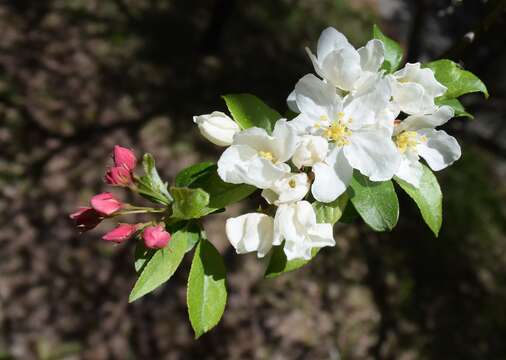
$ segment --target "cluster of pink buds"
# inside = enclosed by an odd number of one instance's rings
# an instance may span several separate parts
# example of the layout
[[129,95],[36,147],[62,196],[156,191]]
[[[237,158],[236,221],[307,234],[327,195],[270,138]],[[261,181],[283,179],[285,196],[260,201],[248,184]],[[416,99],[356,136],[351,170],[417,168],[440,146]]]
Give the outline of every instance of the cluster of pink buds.
[[[128,214],[139,213],[159,213],[166,210],[162,208],[153,208],[139,207],[123,203],[119,200],[110,192],[105,192],[93,196],[90,201],[90,206],[81,207],[70,216],[81,233],[94,228],[105,219]],[[171,239],[170,233],[165,230],[163,223],[150,222],[133,224],[121,223],[102,237],[103,240],[117,243],[121,243],[133,237],[136,233],[140,234],[147,248],[158,249],[165,247]],[[135,154],[129,149],[116,145],[114,148],[113,156],[114,166],[107,169],[105,177],[105,181],[108,185],[127,187],[136,192],[134,171],[137,161]]]

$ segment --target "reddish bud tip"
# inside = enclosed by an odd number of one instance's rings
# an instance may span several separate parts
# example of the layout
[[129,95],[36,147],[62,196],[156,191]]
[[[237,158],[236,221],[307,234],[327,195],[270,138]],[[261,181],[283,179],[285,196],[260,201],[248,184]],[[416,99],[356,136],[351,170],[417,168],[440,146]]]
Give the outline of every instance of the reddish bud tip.
[[117,243],[121,243],[127,240],[135,233],[137,229],[137,225],[127,224],[119,224],[117,227],[105,234],[102,238],[103,240],[110,241]]
[[132,172],[136,165],[137,160],[135,155],[130,149],[122,147],[118,145],[115,145],[113,153],[113,159],[116,167],[122,167]]
[[118,200],[110,193],[106,192],[93,196],[91,200],[91,205],[93,209],[99,213],[104,215],[109,216],[116,212],[122,207],[122,203]]
[[84,232],[92,229],[98,225],[102,221],[103,217],[92,208],[90,207],[81,207],[75,212],[71,214],[70,213],[70,217],[75,223],[80,232]]
[[158,249],[165,247],[168,243],[170,241],[171,237],[170,233],[164,230],[164,229],[160,224],[155,226],[150,226],[145,228],[142,235],[144,243],[147,248]]

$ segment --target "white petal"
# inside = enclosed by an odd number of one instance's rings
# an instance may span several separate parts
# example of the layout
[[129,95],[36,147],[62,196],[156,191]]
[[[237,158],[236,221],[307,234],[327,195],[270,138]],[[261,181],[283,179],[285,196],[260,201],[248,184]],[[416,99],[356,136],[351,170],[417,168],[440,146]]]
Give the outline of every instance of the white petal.
[[258,151],[265,151],[270,150],[270,145],[272,141],[272,137],[264,129],[256,127],[252,127],[242,131],[238,133],[234,136],[234,145],[245,145]]
[[298,115],[293,119],[289,121],[289,123],[295,130],[297,134],[301,135],[309,133],[311,133],[314,129],[316,122],[305,114],[302,113]]
[[320,136],[308,135],[302,136],[302,138],[292,158],[292,161],[296,167],[300,169],[303,166],[312,166],[316,163],[323,161],[327,154],[328,150],[328,141],[324,138]]
[[447,88],[436,80],[434,73],[430,68],[421,68],[421,63],[407,63],[404,68],[394,73],[395,77],[404,82],[412,82],[420,84],[424,89],[430,97],[434,98],[442,95],[446,92]]
[[311,240],[312,247],[317,247],[319,248],[327,246],[335,246],[335,241],[333,235],[333,228],[331,224],[315,224],[314,226],[308,229],[308,234]]
[[276,162],[285,162],[289,160],[293,155],[297,147],[299,142],[299,138],[296,133],[296,131],[290,124],[286,119],[281,119],[276,122],[273,132],[271,143],[271,147],[276,160]]
[[294,205],[296,209],[295,214],[297,223],[304,228],[308,229],[316,224],[316,214],[311,204],[307,201],[299,201]]
[[456,139],[445,132],[441,130],[425,129],[418,132],[418,133],[427,138],[427,142],[418,145],[417,149],[420,156],[423,157],[432,170],[437,171],[444,169],[460,158],[461,154],[461,149]]
[[223,112],[214,111],[212,113],[193,117],[193,121],[197,124],[202,136],[214,144],[220,146],[228,146],[232,144],[234,135],[240,131],[239,125]]
[[392,85],[392,94],[395,102],[399,105],[400,109],[406,113],[411,114],[422,113],[431,108],[434,107],[434,103],[425,103],[426,98],[424,95],[424,90],[422,86],[416,83],[400,83],[398,82]]
[[341,49],[345,47],[351,47],[348,41],[344,35],[332,27],[328,27],[322,31],[318,41],[317,48],[317,57],[321,62],[331,51]]
[[312,187],[312,193],[315,199],[321,202],[332,202],[340,195],[345,192],[354,171],[346,159],[341,149],[334,149],[324,162],[314,164],[312,169],[315,177]]
[[440,106],[433,114],[421,115],[412,115],[408,117],[399,124],[396,129],[396,134],[406,130],[415,131],[426,128],[434,128],[440,126],[444,124],[453,117],[454,113],[453,109],[448,106]]
[[391,179],[398,168],[400,164],[400,155],[394,143],[391,139],[390,134],[385,130],[381,128],[377,129],[366,129],[353,132],[350,139],[350,144],[346,145],[343,150],[348,161],[352,167],[358,170],[372,181],[383,181]]
[[374,39],[369,41],[366,45],[358,50],[360,57],[361,66],[363,71],[377,72],[381,66],[384,60],[384,46],[381,40]]
[[297,106],[296,101],[295,90],[294,90],[288,95],[287,100],[287,105],[290,110],[296,113],[300,113],[300,111],[298,107]]
[[308,117],[315,122],[319,122],[323,117],[332,120],[341,109],[341,101],[336,92],[335,88],[331,85],[324,82],[312,74],[307,74],[298,81],[295,87],[295,95],[298,108]]
[[356,82],[360,77],[362,70],[360,64],[360,57],[357,51],[353,47],[349,47],[333,51],[326,56],[321,65],[322,71],[324,78],[337,87],[344,90],[349,91],[353,90]]
[[238,254],[247,253],[257,251],[257,257],[263,257],[269,252],[272,247],[273,238],[274,222],[273,218],[264,214],[258,213],[250,213],[234,218],[229,218],[226,222],[226,234],[230,242]]
[[423,169],[421,164],[416,157],[412,157],[402,156],[400,166],[395,175],[397,177],[405,181],[418,188],[420,183],[420,180],[423,174]]

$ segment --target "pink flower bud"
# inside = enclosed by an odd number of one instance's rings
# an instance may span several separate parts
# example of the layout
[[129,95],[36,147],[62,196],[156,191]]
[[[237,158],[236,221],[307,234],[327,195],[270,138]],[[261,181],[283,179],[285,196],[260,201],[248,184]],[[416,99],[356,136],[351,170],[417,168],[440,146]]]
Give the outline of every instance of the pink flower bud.
[[122,207],[122,203],[118,200],[110,193],[106,192],[93,196],[91,200],[91,205],[93,209],[97,211],[97,212],[106,216],[110,216],[117,211]]
[[118,186],[126,186],[130,185],[133,181],[132,175],[130,170],[129,170],[124,167],[112,167],[107,170],[105,177],[105,182],[108,184]]
[[118,145],[115,145],[113,153],[113,159],[116,167],[122,167],[127,169],[131,171],[135,168],[137,160],[134,153],[129,149],[122,147]]
[[147,248],[158,249],[165,247],[168,243],[170,241],[171,237],[170,233],[164,230],[164,228],[160,225],[155,226],[147,226],[143,232],[142,236],[144,240],[144,243]]
[[119,224],[117,227],[110,231],[102,237],[103,240],[110,241],[117,243],[121,243],[127,240],[135,233],[137,229],[137,225],[127,224]]
[[75,223],[80,232],[84,232],[94,228],[102,221],[103,217],[92,208],[90,207],[81,207],[75,212],[71,214],[70,213],[70,217]]

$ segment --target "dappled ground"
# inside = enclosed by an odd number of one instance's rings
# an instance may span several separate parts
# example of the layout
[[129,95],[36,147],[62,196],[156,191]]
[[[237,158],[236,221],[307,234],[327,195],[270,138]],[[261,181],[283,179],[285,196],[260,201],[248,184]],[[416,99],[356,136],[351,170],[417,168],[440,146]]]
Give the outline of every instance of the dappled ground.
[[[505,52],[502,41],[492,35],[505,32],[503,1],[474,2],[418,1],[353,1],[353,7],[342,1],[261,1],[246,5],[238,1],[126,1],[22,1],[0,4],[0,287],[0,358],[87,359],[118,358],[163,359],[338,359],[382,358],[387,359],[482,359],[506,357],[506,293],[505,124]],[[219,95],[232,92],[253,92],[281,111],[285,108],[284,99],[299,77],[312,70],[302,48],[314,45],[321,29],[330,24],[347,34],[356,45],[365,42],[372,22],[380,21],[388,33],[402,42],[410,60],[435,58],[445,54],[475,72],[488,84],[492,98],[485,103],[480,96],[470,96],[465,101],[476,120],[455,119],[447,130],[462,139],[464,159],[439,176],[445,196],[445,220],[439,240],[432,237],[408,198],[401,194],[401,219],[394,233],[376,235],[359,223],[336,227],[337,248],[323,250],[311,265],[271,281],[262,279],[264,264],[253,256],[235,256],[223,236],[224,219],[239,209],[211,216],[206,223],[210,239],[226,257],[230,297],[224,318],[216,329],[194,342],[185,307],[185,285],[189,267],[189,258],[166,287],[131,305],[126,301],[135,277],[133,266],[133,243],[114,247],[98,240],[110,224],[78,237],[67,217],[74,208],[104,188],[101,180],[112,146],[117,143],[154,154],[163,175],[169,179],[188,164],[205,159],[216,159],[220,151],[200,138],[191,123],[192,115],[224,108]],[[476,30],[473,43],[461,38],[472,29]]]

